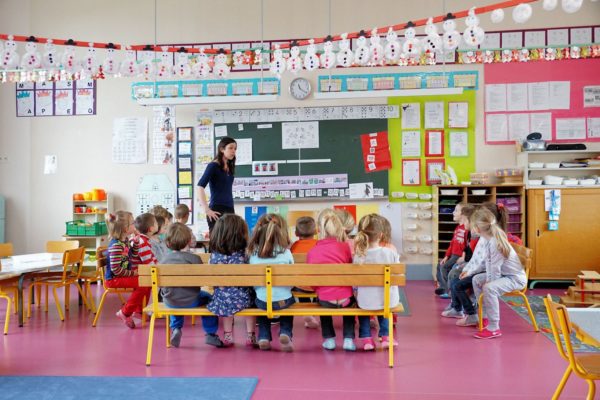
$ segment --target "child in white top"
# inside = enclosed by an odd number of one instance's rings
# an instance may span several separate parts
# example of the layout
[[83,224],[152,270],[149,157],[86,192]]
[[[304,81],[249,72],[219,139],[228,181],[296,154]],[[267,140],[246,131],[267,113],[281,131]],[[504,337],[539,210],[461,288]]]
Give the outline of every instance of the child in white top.
[[485,208],[479,208],[471,218],[471,225],[473,230],[486,240],[486,257],[484,258],[485,274],[476,275],[473,279],[473,286],[476,299],[483,291],[484,312],[489,322],[487,328],[475,334],[475,338],[484,339],[495,338],[502,335],[499,326],[499,296],[505,293],[523,288],[527,283],[526,274],[517,254],[510,244],[505,233],[499,226],[493,214]]
[[[353,260],[354,264],[374,264],[399,263],[399,254],[395,251],[387,247],[380,247],[381,241],[384,234],[385,227],[384,218],[376,214],[370,214],[361,218],[358,227],[358,232],[355,238],[355,252]],[[384,289],[380,287],[357,287],[357,303],[360,308],[370,310],[381,310],[384,306]],[[375,344],[371,336],[370,328],[369,317],[365,316],[359,316],[359,337],[362,341],[364,351],[370,351],[375,349]],[[388,336],[389,330],[389,323],[387,319],[378,315],[379,329],[379,336],[382,340],[382,347],[387,348],[391,344]],[[396,307],[399,303],[399,291],[397,286],[390,286],[390,307]],[[397,343],[394,339],[393,344],[397,347]]]

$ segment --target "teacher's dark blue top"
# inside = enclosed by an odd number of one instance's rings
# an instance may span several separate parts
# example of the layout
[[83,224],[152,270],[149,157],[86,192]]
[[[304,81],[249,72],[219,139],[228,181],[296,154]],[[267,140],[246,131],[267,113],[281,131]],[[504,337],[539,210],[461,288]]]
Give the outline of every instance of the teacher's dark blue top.
[[217,162],[213,161],[207,165],[207,167],[203,175],[198,182],[198,186],[202,186],[204,189],[209,184],[210,194],[210,201],[209,206],[211,209],[215,205],[228,206],[226,207],[234,208],[232,188],[234,177],[233,175],[229,174],[221,169]]

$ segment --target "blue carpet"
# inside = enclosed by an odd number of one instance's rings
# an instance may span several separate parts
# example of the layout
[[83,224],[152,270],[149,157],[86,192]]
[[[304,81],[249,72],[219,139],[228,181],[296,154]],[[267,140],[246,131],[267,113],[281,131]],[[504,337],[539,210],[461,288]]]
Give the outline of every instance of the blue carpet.
[[67,400],[85,399],[90,400],[142,399],[147,400],[189,400],[205,399],[218,400],[249,400],[258,382],[258,378],[194,378],[160,377],[155,378],[139,377],[92,377],[56,376],[2,376],[0,380],[0,397],[4,400],[52,400],[56,399]]

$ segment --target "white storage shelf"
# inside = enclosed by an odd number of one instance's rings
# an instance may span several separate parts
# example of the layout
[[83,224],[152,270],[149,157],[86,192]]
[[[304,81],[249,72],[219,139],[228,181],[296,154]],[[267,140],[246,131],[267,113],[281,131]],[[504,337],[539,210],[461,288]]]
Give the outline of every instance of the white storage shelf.
[[559,176],[572,179],[580,179],[597,176],[600,176],[600,165],[596,165],[587,167],[575,167],[549,168],[545,167],[533,168],[529,167],[530,163],[539,163],[543,164],[575,161],[575,159],[589,158],[593,158],[600,155],[600,150],[573,150],[571,151],[537,151],[521,152],[517,153],[517,166],[523,169],[525,180],[526,188],[531,189],[544,189],[579,188],[583,189],[588,188],[600,188],[600,180],[594,185],[567,185],[563,184],[559,185],[530,184],[528,180],[543,180],[546,175]]

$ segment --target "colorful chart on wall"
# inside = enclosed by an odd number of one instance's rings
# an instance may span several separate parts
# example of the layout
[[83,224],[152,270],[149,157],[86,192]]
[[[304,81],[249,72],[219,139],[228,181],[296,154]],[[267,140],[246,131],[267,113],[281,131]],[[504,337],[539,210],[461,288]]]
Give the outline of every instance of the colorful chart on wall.
[[[431,194],[431,185],[441,182],[434,176],[436,168],[451,166],[456,173],[459,181],[468,181],[470,173],[475,171],[475,90],[464,90],[462,94],[450,95],[394,97],[388,99],[388,105],[400,105],[401,117],[388,119],[388,134],[393,168],[389,172],[389,183],[390,201],[411,201],[419,199],[419,195]],[[412,120],[403,123],[403,115]],[[402,112],[405,107],[407,112]]]
[[96,115],[96,80],[76,80],[78,81],[36,82],[21,82],[16,84],[16,111],[17,117],[62,116],[85,115]]

